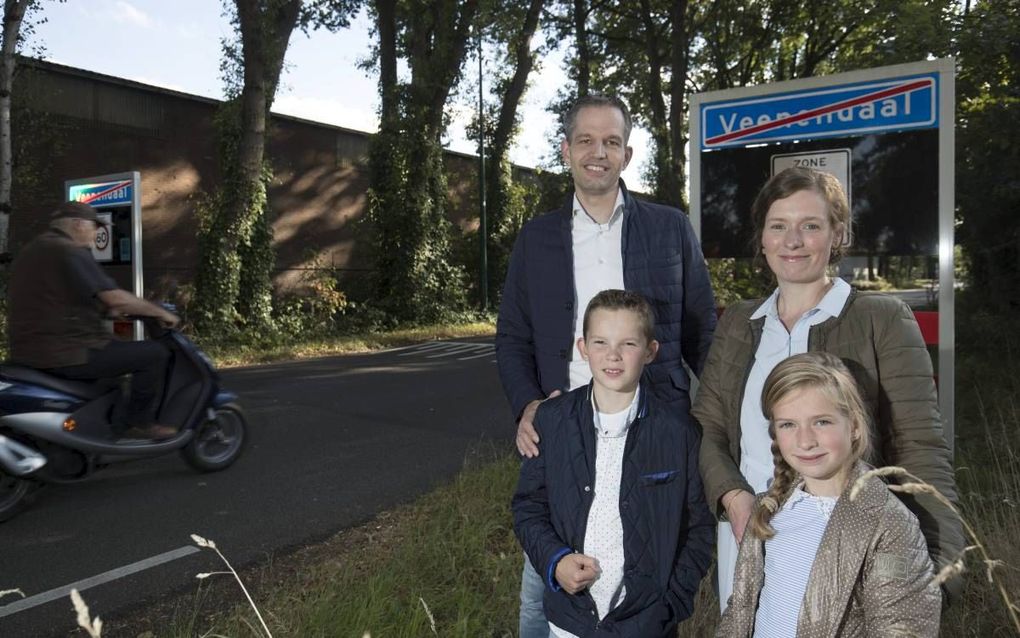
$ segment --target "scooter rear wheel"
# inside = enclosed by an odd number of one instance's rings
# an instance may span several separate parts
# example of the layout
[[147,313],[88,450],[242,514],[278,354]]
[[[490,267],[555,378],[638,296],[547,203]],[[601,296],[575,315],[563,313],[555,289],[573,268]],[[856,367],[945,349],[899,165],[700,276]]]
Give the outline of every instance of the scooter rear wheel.
[[193,439],[180,451],[188,464],[199,471],[206,472],[218,471],[230,466],[239,457],[247,439],[247,424],[243,413],[238,405],[232,403],[216,408],[214,417],[203,422],[197,427]]
[[15,516],[29,504],[29,498],[33,491],[35,486],[32,481],[9,475],[0,469],[0,522],[4,522]]

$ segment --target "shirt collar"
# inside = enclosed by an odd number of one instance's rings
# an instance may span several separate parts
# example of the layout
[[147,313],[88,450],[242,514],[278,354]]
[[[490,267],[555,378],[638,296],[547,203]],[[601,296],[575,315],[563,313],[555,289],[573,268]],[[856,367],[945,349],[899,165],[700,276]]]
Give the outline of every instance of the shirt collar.
[[630,424],[636,419],[639,408],[641,388],[639,386],[636,390],[631,403],[627,409],[626,417],[620,425],[612,429],[608,426],[604,427],[600,419],[599,410],[595,401],[594,392],[590,392],[590,401],[592,406],[594,423],[597,433],[603,436],[613,438],[617,438],[625,435],[629,429]]
[[802,505],[810,506],[814,506],[823,517],[828,520],[838,500],[838,497],[832,497],[814,496],[807,492],[803,488],[803,483],[800,483],[792,492],[783,506],[783,509],[793,510]]
[[[819,302],[809,311],[805,315],[817,310],[825,313],[832,318],[840,315],[845,305],[851,291],[850,285],[840,277],[834,277],[830,288]],[[778,319],[778,310],[777,305],[779,293],[778,287],[752,314],[749,319],[753,320],[768,316]]]
[[576,193],[573,195],[572,208],[573,216],[575,220],[585,220],[594,225],[603,226],[613,226],[622,218],[625,208],[625,201],[623,193],[623,187],[617,189],[618,190],[613,213],[606,224],[600,224],[593,219],[587,212],[579,200]]

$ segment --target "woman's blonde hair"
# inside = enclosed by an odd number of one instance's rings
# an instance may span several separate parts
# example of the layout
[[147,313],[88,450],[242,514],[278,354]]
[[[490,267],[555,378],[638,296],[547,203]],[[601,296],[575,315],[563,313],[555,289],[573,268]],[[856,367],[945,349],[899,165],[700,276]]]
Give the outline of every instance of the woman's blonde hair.
[[774,412],[776,406],[794,392],[809,388],[819,390],[851,424],[852,434],[850,463],[854,463],[870,454],[871,444],[869,420],[857,384],[847,367],[838,357],[822,352],[810,352],[789,357],[776,366],[765,381],[761,399],[763,415],[769,420],[768,430],[772,443],[771,448],[774,464],[774,477],[767,491],[750,520],[748,528],[755,537],[768,540],[776,533],[769,522],[789,497],[800,476],[782,457],[776,439]]

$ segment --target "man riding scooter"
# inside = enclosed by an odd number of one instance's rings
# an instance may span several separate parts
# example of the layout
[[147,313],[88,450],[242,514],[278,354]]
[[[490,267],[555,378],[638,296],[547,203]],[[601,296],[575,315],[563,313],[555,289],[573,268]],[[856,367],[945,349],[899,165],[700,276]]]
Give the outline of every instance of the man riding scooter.
[[103,223],[89,204],[71,201],[60,205],[52,214],[49,228],[22,248],[12,265],[8,291],[8,325],[11,362],[70,379],[93,380],[132,374],[131,390],[125,422],[114,425],[114,435],[120,438],[163,440],[175,436],[176,428],[154,423],[170,352],[156,341],[127,342],[114,339],[104,325],[104,315],[153,317],[166,327],[177,326],[180,318],[160,307],[119,288],[94,260],[89,248],[95,241],[97,229]]

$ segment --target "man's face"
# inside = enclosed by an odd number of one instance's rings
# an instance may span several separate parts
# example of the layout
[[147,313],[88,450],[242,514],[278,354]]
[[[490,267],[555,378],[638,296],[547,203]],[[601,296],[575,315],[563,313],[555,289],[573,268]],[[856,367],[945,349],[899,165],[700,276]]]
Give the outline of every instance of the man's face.
[[88,248],[95,244],[98,226],[95,222],[88,220],[77,218],[74,221],[74,233],[72,238],[76,244]]
[[633,152],[624,139],[625,125],[623,115],[617,108],[606,106],[592,106],[580,109],[577,114],[572,139],[562,141],[561,149],[563,160],[570,168],[578,194],[596,197],[615,193],[621,173],[629,163]]

